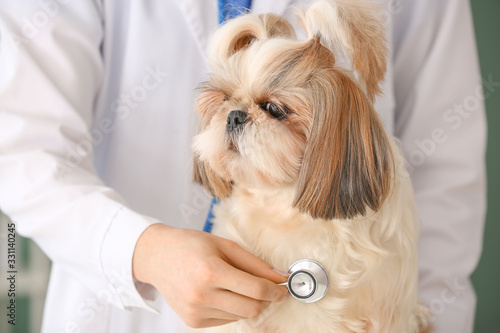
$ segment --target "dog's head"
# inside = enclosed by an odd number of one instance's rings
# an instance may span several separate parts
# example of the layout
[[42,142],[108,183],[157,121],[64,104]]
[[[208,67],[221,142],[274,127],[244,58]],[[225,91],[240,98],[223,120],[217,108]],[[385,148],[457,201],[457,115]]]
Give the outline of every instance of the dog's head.
[[[197,103],[197,111],[201,117],[200,131],[194,140],[194,178],[216,197],[224,198],[230,195],[234,186],[265,187],[294,186],[296,190],[294,206],[316,218],[349,218],[366,213],[368,208],[376,211],[387,196],[390,188],[392,164],[392,155],[387,136],[373,108],[373,99],[380,91],[379,85],[384,76],[386,51],[384,30],[373,6],[360,1],[319,1],[309,8],[298,11],[298,16],[309,37],[305,40],[296,40],[291,24],[283,18],[273,15],[246,15],[228,22],[215,33],[211,43],[209,58],[212,74],[202,86]],[[348,54],[354,71],[340,68],[335,59],[343,52]]]

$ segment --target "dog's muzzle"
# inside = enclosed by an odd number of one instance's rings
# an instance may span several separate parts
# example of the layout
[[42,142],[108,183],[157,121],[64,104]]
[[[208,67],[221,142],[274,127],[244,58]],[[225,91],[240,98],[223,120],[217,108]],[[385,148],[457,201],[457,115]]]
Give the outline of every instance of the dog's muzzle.
[[287,282],[280,285],[286,285],[291,295],[298,300],[304,303],[313,303],[318,301],[326,295],[329,285],[329,279],[327,271],[322,265],[315,261],[310,259],[302,259],[291,265],[288,272],[290,274]]

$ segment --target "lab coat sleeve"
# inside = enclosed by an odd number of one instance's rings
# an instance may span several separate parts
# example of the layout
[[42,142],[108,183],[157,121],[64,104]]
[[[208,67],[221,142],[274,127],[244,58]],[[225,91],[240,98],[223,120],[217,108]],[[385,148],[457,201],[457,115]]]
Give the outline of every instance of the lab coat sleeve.
[[[469,2],[465,0],[403,0],[393,9],[394,49],[393,57],[395,72],[396,132],[401,141],[414,186],[421,220],[421,232],[419,244],[420,276],[420,296],[430,308],[434,333],[468,333],[473,331],[476,298],[474,290],[469,278],[480,258],[485,210],[485,148],[486,134],[484,100]],[[499,84],[490,77],[485,79],[487,89],[498,89]],[[492,92],[485,89],[485,98]]]
[[153,310],[137,290],[146,287],[133,280],[131,263],[135,244],[142,232],[155,220],[132,211],[117,193],[103,184],[97,176],[93,167],[91,126],[93,105],[103,77],[103,63],[100,51],[103,34],[103,26],[99,10],[94,1],[33,1],[4,1],[0,13],[0,207],[16,223],[19,234],[33,238],[54,263],[65,269],[90,290],[111,295],[111,302],[119,308],[140,307]]

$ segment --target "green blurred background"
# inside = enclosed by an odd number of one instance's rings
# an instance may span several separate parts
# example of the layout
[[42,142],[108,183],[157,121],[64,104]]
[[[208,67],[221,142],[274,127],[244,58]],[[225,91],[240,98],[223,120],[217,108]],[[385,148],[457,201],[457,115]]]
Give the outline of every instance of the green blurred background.
[[[479,265],[472,278],[477,294],[478,299],[475,328],[475,333],[500,333],[500,148],[500,91],[495,91],[486,101],[488,124],[488,151],[487,156],[488,178],[488,210],[484,241],[484,251]],[[16,298],[18,302],[17,326],[6,325],[5,317],[0,320],[0,333],[23,333],[39,331],[44,295],[44,286],[46,285],[49,266],[48,260],[31,241],[18,237],[18,254],[21,274],[18,274],[18,290],[22,292]],[[482,76],[487,79],[491,74],[494,82],[500,82],[500,0],[471,0],[472,5]],[[0,235],[5,236],[6,219],[0,215]],[[1,294],[0,299],[0,307],[5,310],[6,300]],[[1,281],[0,286],[5,290]]]
[[[475,328],[475,333],[500,333],[500,148],[500,91],[495,91],[486,101],[488,124],[488,146],[487,157],[488,179],[488,206],[487,219],[484,240],[484,249],[480,263],[472,278],[477,294],[478,299]],[[500,0],[471,0],[482,75],[485,79],[491,74],[494,82],[500,82]]]

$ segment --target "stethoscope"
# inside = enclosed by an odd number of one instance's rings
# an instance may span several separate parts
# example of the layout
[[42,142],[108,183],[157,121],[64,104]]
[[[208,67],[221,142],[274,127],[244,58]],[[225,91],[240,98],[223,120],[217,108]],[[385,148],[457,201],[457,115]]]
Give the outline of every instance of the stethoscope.
[[304,303],[313,303],[318,301],[326,295],[329,285],[329,279],[328,274],[324,267],[319,263],[311,259],[302,259],[292,264],[288,270],[289,276],[287,282],[280,284],[281,285],[286,285],[290,293],[294,298]]

